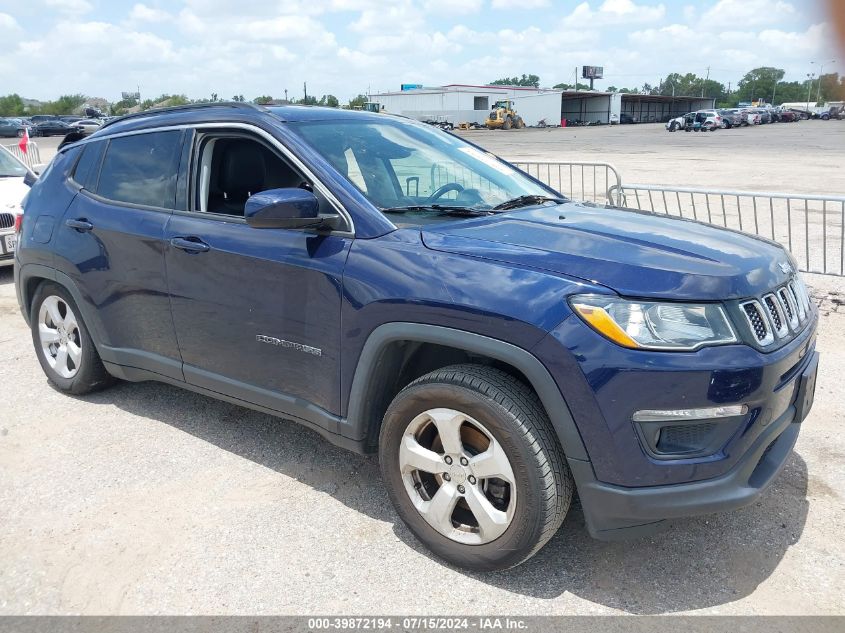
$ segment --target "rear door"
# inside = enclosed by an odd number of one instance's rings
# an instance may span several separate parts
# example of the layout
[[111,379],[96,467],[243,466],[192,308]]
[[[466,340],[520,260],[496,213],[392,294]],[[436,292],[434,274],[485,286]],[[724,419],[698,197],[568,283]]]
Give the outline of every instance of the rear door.
[[184,131],[173,130],[139,133],[87,143],[72,173],[72,182],[79,190],[57,229],[57,267],[73,278],[81,292],[101,345],[101,355],[104,361],[148,370],[182,380],[181,363],[172,323],[164,259],[166,223],[176,204],[176,185]]

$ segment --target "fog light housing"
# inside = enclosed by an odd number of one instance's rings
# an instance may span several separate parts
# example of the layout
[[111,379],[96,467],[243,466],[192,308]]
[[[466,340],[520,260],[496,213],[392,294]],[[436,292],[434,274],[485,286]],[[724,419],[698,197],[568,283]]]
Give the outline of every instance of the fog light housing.
[[632,419],[636,422],[652,422],[698,420],[733,417],[744,415],[749,411],[747,405],[730,405],[704,408],[674,409],[659,410],[655,409],[641,410],[634,412]]
[[719,451],[734,434],[742,423],[749,408],[745,405],[726,405],[724,406],[683,409],[658,409],[638,410],[633,414],[632,419],[643,446],[651,457],[662,460],[710,456]]

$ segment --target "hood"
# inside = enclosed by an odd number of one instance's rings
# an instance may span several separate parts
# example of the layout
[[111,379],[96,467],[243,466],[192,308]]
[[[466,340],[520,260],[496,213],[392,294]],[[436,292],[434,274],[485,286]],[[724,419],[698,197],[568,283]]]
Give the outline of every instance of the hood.
[[0,213],[4,213],[11,212],[17,214],[21,213],[21,202],[30,190],[28,186],[24,184],[23,177],[0,177]]
[[786,281],[794,269],[785,250],[774,242],[697,222],[636,211],[590,207],[574,202],[434,226],[422,230],[423,243],[430,249],[482,258],[545,270],[603,285],[624,296],[662,298],[681,300],[725,300],[753,296]]

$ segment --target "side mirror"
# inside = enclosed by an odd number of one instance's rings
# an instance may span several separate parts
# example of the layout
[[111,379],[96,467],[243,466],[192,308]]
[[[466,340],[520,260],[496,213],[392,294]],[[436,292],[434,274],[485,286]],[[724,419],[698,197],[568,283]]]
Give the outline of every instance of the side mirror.
[[33,172],[28,169],[23,180],[24,184],[31,188],[37,180],[38,176]]
[[281,188],[264,191],[253,195],[246,201],[244,213],[247,224],[254,228],[285,228],[289,229],[308,228],[330,228],[337,215],[319,215],[319,201],[312,192],[298,188]]

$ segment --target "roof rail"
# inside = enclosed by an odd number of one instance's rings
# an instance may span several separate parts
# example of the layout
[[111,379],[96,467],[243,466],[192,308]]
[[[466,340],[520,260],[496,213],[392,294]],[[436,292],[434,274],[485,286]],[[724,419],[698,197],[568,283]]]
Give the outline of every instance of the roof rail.
[[110,125],[132,119],[164,113],[186,111],[209,108],[224,108],[247,109],[265,111],[265,107],[254,104],[245,102],[239,102],[219,101],[217,102],[206,102],[156,108],[120,116],[104,123],[100,129],[110,126]]

